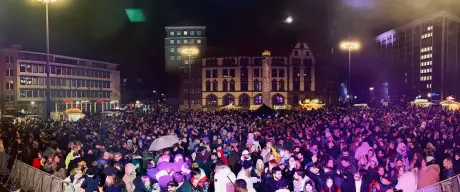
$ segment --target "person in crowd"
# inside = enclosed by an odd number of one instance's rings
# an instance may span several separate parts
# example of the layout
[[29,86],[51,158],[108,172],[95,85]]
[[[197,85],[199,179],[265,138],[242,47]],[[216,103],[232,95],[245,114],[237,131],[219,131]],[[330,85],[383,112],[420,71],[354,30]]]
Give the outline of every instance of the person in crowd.
[[234,184],[234,192],[248,192],[247,186],[246,185],[246,181],[243,179],[237,179]]
[[210,184],[210,182],[203,171],[197,168],[193,168],[192,171],[192,176],[191,183],[193,187],[193,192],[207,192]]
[[274,192],[280,189],[283,189],[280,187],[285,185],[283,184],[288,184],[286,180],[282,177],[282,172],[281,168],[277,167],[274,167],[272,170],[272,177],[268,178],[264,186],[264,190],[268,192]]
[[452,163],[453,163],[452,159],[449,157],[448,157],[443,160],[443,166],[444,168],[441,173],[441,180],[444,180],[455,176],[455,175]]
[[419,189],[432,185],[439,182],[440,180],[440,166],[436,164],[431,165],[427,166],[425,159],[421,159],[415,166],[418,172],[417,187]]
[[243,169],[238,173],[237,178],[238,179],[244,179],[246,182],[247,190],[250,192],[254,192],[255,190],[253,184],[254,183],[261,182],[261,180],[259,178],[255,177],[251,177],[252,165],[252,161],[247,160],[243,162]]
[[175,173],[174,177],[173,175],[174,180],[178,185],[177,184],[176,191],[179,192],[192,192],[193,190],[192,186],[189,181],[186,180],[185,176],[181,173]]
[[81,185],[81,188],[85,190],[85,192],[90,192],[99,191],[98,185],[99,186],[100,179],[96,173],[95,169],[91,168],[90,168],[86,170],[86,177],[84,181]]
[[103,186],[103,191],[106,192],[121,192],[122,190],[122,186],[123,186],[118,179],[116,175],[112,174],[108,174],[106,177],[105,182]]
[[167,188],[167,192],[176,192],[177,190],[178,184],[174,181],[170,181],[169,183],[168,181]]
[[348,174],[343,185],[343,191],[350,192],[365,192],[369,191],[369,183],[365,178],[364,180],[363,175],[360,171],[356,171],[358,172]]

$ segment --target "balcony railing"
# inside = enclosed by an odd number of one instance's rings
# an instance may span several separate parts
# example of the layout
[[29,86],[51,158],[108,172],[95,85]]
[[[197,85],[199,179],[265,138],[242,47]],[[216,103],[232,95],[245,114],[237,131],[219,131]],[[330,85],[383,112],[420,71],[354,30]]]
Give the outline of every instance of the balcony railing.
[[460,192],[460,175],[458,175],[445,180],[444,180],[440,182],[426,187],[418,190],[415,192]]

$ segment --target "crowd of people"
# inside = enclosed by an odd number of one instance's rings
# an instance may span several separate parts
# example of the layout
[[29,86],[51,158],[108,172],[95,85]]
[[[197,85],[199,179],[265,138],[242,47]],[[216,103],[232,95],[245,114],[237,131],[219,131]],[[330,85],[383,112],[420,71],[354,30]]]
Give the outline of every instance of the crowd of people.
[[[34,121],[18,124],[2,123],[0,152],[8,153],[11,157],[30,164],[34,167],[67,181],[76,191],[135,192],[165,191],[198,192],[244,192],[248,191],[281,192],[285,191],[304,192],[378,192],[415,191],[456,175],[460,173],[460,155],[459,151],[460,131],[460,113],[435,107],[423,108],[402,105],[370,108],[342,107],[331,107],[310,111],[285,110],[268,115],[260,115],[246,110],[224,111],[190,111],[163,113],[127,113],[117,117],[90,117],[74,122],[55,122],[48,128],[40,122]],[[157,151],[148,151],[153,140],[165,135],[176,135],[180,140],[176,145]]]

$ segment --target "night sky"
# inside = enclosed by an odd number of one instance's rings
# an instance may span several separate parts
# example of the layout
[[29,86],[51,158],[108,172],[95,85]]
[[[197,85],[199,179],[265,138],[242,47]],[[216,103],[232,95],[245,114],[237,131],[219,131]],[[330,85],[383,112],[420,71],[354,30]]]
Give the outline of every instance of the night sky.
[[[271,49],[273,55],[285,56],[289,54],[289,49],[299,40],[307,42],[315,55],[315,47],[322,51],[328,46],[336,47],[339,40],[350,37],[361,40],[365,49],[356,54],[356,61],[353,68],[354,78],[372,78],[365,75],[376,68],[372,64],[372,59],[365,56],[373,43],[373,36],[416,18],[442,10],[450,11],[460,16],[460,0],[225,0],[60,0],[50,6],[50,44],[52,53],[105,61],[121,64],[122,76],[130,78],[139,77],[143,79],[149,89],[165,90],[165,84],[161,80],[167,76],[164,70],[164,27],[184,20],[188,20],[207,27],[208,46],[220,46],[230,55],[259,55],[263,49]],[[36,0],[0,0],[0,46],[15,44],[21,44],[24,50],[45,52],[45,6]],[[130,23],[124,11],[128,8],[138,8],[143,10],[147,20],[142,23]],[[288,16],[292,16],[295,21],[289,25],[282,21]]]

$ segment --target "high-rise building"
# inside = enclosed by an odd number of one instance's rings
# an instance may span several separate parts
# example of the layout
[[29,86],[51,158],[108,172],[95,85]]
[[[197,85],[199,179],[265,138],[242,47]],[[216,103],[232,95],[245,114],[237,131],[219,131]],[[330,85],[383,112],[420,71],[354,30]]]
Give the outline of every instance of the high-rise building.
[[447,12],[443,11],[426,17],[418,19],[384,33],[376,37],[378,48],[378,61],[384,69],[382,82],[388,82],[388,91],[390,96],[400,96],[405,95],[408,99],[413,99],[418,96],[425,98],[431,97],[433,95],[440,95],[433,100],[440,100],[444,99],[448,96],[460,96],[460,65],[460,17]]
[[[77,109],[87,113],[95,113],[119,107],[120,93],[120,73],[117,69],[117,64],[72,57],[50,54],[50,83],[52,107],[50,111],[55,114],[53,118],[63,118],[67,110],[72,109]],[[1,106],[2,114],[6,114],[13,111],[22,112],[28,114],[34,114],[43,115],[46,103],[46,73],[47,69],[46,64],[46,53],[40,53],[21,50],[21,46],[13,46],[9,48],[0,49],[0,70],[3,71],[0,75],[1,85]]]
[[[168,90],[167,92],[169,97],[175,97],[178,89],[179,90],[178,95],[180,101],[187,101],[187,104],[180,103],[180,108],[186,108],[190,107],[195,109],[200,108],[201,102],[201,58],[206,49],[206,43],[207,41],[205,33],[206,26],[199,26],[189,21],[183,21],[174,25],[166,27],[165,50],[165,68],[168,73],[175,78],[179,78],[179,89],[175,86],[169,87],[175,91]],[[183,53],[183,49],[196,49],[198,53],[189,57]],[[194,101],[200,101],[197,103]]]

